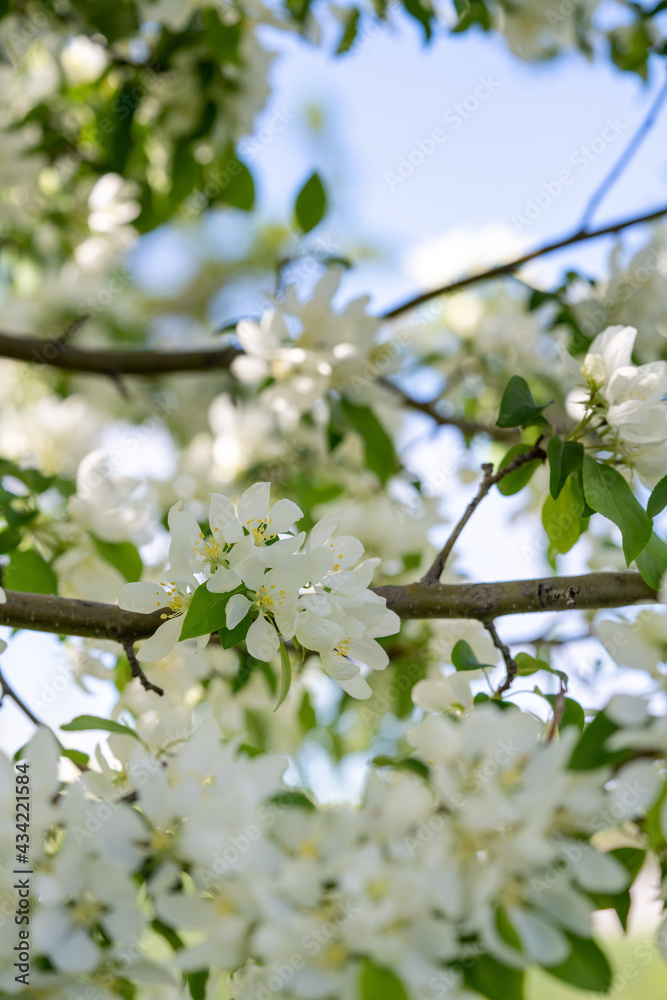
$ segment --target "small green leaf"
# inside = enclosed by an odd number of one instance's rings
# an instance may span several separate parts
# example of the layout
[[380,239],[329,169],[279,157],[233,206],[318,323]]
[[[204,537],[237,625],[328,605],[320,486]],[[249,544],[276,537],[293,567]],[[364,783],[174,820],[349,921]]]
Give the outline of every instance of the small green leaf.
[[184,619],[180,637],[180,640],[196,637],[214,632],[220,629],[226,629],[226,605],[233,593],[238,593],[241,588],[222,594],[215,594],[210,592],[205,585],[201,585],[195,591]]
[[401,981],[390,970],[376,966],[368,958],[362,967],[359,984],[361,1000],[409,1000],[408,995]]
[[111,543],[92,536],[94,544],[102,558],[117,569],[128,582],[136,582],[140,580],[143,572],[143,563],[137,548],[129,542]]
[[284,644],[281,641],[280,648],[281,670],[280,683],[278,695],[278,700],[274,710],[277,710],[284,701],[291,687],[292,675],[291,661],[289,653]]
[[[496,484],[500,493],[507,496],[516,494],[527,484],[536,470],[541,464],[542,460],[538,458],[525,462],[515,470],[509,473]],[[508,465],[519,455],[531,450],[535,446],[527,443],[515,444],[505,455],[498,466],[499,471]]]
[[219,629],[219,635],[221,643],[224,649],[229,649],[239,645],[245,640],[248,631],[254,619],[250,612],[232,629],[225,628]]
[[644,581],[656,591],[660,589],[660,584],[663,576],[667,570],[667,546],[653,531],[648,544],[636,559],[636,565]]
[[429,2],[424,3],[420,0],[403,0],[403,6],[408,14],[422,25],[425,35],[425,41],[430,40],[432,32],[431,23],[435,16],[434,12]]
[[89,755],[78,750],[66,748],[62,748],[60,751],[60,755],[70,760],[79,767],[84,768],[88,768],[89,759]]
[[357,33],[360,16],[360,11],[355,5],[346,12],[342,37],[336,50],[336,54],[340,55],[348,52],[354,43]]
[[473,961],[464,963],[464,973],[466,985],[490,1000],[524,1000],[524,971],[503,965],[490,955],[483,955]]
[[308,691],[305,691],[298,712],[298,718],[302,733],[306,733],[316,727],[317,723],[317,718]]
[[188,986],[192,1000],[205,1000],[206,994],[206,986],[209,975],[209,969],[204,969],[187,975]]
[[585,727],[579,740],[575,746],[567,768],[573,770],[589,770],[609,765],[616,766],[629,758],[633,754],[629,748],[616,751],[608,751],[605,746],[608,739],[619,730],[618,726],[600,710],[590,723]]
[[514,658],[519,676],[529,676],[539,671],[545,671],[560,677],[566,687],[568,679],[565,673],[552,667],[547,661],[536,658],[529,654],[524,652],[520,652]]
[[379,755],[372,759],[371,764],[376,767],[390,767],[401,770],[406,770],[416,774],[424,779],[428,779],[430,774],[430,768],[420,760],[411,757],[399,758],[392,757],[388,755]]
[[297,197],[295,205],[295,214],[297,224],[303,233],[308,233],[317,226],[324,216],[327,208],[327,202],[325,190],[318,173],[314,172],[302,187]]
[[3,578],[5,589],[44,594],[56,594],[58,585],[57,577],[49,564],[34,550],[21,550],[12,552],[9,564],[4,571]]
[[384,484],[397,469],[397,458],[392,440],[374,413],[369,407],[355,405],[343,397],[341,401],[341,410],[346,420],[363,439],[365,447],[365,462],[369,469],[376,473]]
[[459,640],[453,648],[451,656],[452,662],[458,671],[468,671],[482,669],[493,669],[492,665],[480,663],[469,644],[464,640]]
[[583,460],[583,479],[585,499],[592,509],[600,513],[619,527],[623,538],[623,549],[627,564],[636,559],[649,542],[652,530],[651,520],[637,500],[627,482],[613,467],[599,463],[586,454]]
[[65,732],[96,730],[102,730],[123,735],[128,735],[142,742],[138,734],[130,728],[114,721],[90,715],[82,715],[77,717],[70,722],[59,727]]
[[[584,711],[580,704],[567,696],[564,700],[564,710],[558,725],[559,731],[570,725],[576,725],[581,733],[585,726],[585,716]],[[559,696],[554,694],[543,695],[554,710]]]
[[563,441],[555,435],[550,438],[546,449],[550,472],[550,493],[553,498],[557,499],[570,473],[574,471],[582,465],[584,450],[581,442]]
[[652,492],[648,501],[647,508],[647,513],[649,517],[654,518],[667,506],[667,475],[657,483]]
[[507,428],[537,424],[544,425],[549,424],[541,414],[542,410],[549,404],[538,406],[526,381],[522,376],[513,375],[510,380],[504,392],[501,400],[497,426]]
[[315,811],[316,807],[312,801],[302,792],[295,790],[286,790],[271,797],[270,802],[289,808],[299,808],[309,812]]
[[550,543],[551,548],[556,552],[563,554],[571,549],[588,527],[588,517],[584,515],[585,507],[577,475],[570,475],[555,500],[551,494],[546,495],[542,510],[542,523]]
[[582,938],[570,933],[565,932],[571,947],[570,955],[564,962],[555,966],[545,967],[547,972],[559,979],[582,990],[594,991],[603,993],[609,990],[612,980],[612,970],[604,953],[592,939]]

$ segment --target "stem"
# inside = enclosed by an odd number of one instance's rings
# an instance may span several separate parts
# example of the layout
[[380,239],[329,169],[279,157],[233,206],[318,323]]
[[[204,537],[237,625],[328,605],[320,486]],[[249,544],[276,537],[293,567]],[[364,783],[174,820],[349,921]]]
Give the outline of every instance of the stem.
[[447,560],[463,529],[472,516],[478,506],[494,485],[498,483],[506,476],[526,463],[535,459],[546,459],[546,453],[540,446],[541,436],[533,447],[517,456],[508,464],[494,473],[492,464],[486,463],[482,465],[483,477],[477,493],[468,505],[464,513],[454,528],[443,548],[420,582],[429,585],[435,584],[439,581]]
[[483,622],[484,627],[489,633],[496,648],[500,651],[506,666],[506,676],[504,681],[495,694],[496,697],[501,697],[510,688],[513,681],[519,672],[516,663],[511,654],[509,647],[500,639],[493,620]]

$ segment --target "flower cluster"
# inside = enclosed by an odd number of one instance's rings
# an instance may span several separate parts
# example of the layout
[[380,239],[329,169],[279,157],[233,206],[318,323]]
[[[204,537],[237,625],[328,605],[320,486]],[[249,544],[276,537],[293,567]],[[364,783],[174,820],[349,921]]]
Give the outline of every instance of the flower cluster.
[[[39,960],[32,988],[67,997],[72,984],[86,982],[106,998],[113,995],[120,977],[152,986],[174,991],[183,975],[208,971],[211,987],[221,988],[226,977],[233,999],[357,996],[359,978],[375,968],[399,978],[409,996],[466,998],[461,971],[492,960],[518,970],[536,962],[552,967],[568,960],[573,940],[590,939],[595,893],[623,893],[630,875],[617,858],[590,845],[591,833],[617,825],[626,769],[617,770],[614,790],[608,791],[611,769],[567,770],[578,729],[566,728],[557,742],[545,738],[545,725],[528,714],[487,703],[460,717],[437,711],[438,692],[424,681],[415,698],[436,709],[410,732],[416,773],[372,770],[361,806],[316,807],[281,782],[286,760],[273,755],[247,756],[222,741],[216,723],[206,722],[188,736],[176,720],[138,730],[139,740],[115,734],[108,740],[114,763],[98,752],[96,767],[58,791],[57,746],[47,730],[40,730],[25,751],[35,766],[32,945]],[[0,946],[0,988],[14,991],[11,946]],[[1,757],[0,788],[7,804],[13,790],[12,763]],[[13,827],[0,825],[0,857],[11,856]],[[654,780],[642,806],[659,796],[662,782]],[[2,876],[0,895],[10,895],[13,875]],[[155,929],[173,947],[157,947]]]
[[593,339],[580,371],[586,380],[585,421],[589,428],[596,431],[601,446],[618,454],[633,468],[647,485],[653,485],[664,473],[667,461],[667,361],[657,361],[637,366],[632,363],[632,353],[637,332],[633,327],[612,326]]
[[[278,655],[282,639],[319,653],[325,670],[347,693],[357,698],[368,698],[372,691],[360,672],[359,663],[382,670],[389,660],[376,638],[397,633],[400,620],[369,587],[378,559],[360,561],[364,548],[355,537],[336,535],[337,517],[323,517],[306,538],[306,533],[293,534],[289,528],[303,515],[299,507],[287,498],[270,505],[270,483],[257,483],[244,492],[236,507],[225,495],[211,494],[209,533],[205,535],[195,517],[179,502],[171,508],[168,521],[172,537],[169,553],[169,582],[163,585],[146,582],[126,584],[121,593],[120,607],[145,614],[167,607],[171,613],[163,613],[164,622],[142,648],[138,658],[150,663],[165,657],[186,630],[188,635],[199,635],[199,647],[205,645],[211,631],[225,629],[231,646],[245,640],[249,654],[264,663]],[[203,620],[200,633],[189,631],[195,610],[187,616],[197,594],[197,621]]]
[[374,368],[372,361],[376,335],[381,325],[381,321],[365,312],[369,297],[358,298],[348,304],[341,313],[333,310],[332,301],[338,290],[342,274],[340,269],[332,268],[321,279],[308,302],[300,302],[293,286],[289,287],[280,306],[267,310],[259,322],[244,320],[237,326],[237,334],[245,353],[234,360],[232,370],[240,380],[256,385],[270,378],[273,383],[263,392],[262,397],[268,406],[279,414],[297,416],[311,409],[331,389],[355,391],[371,385]]

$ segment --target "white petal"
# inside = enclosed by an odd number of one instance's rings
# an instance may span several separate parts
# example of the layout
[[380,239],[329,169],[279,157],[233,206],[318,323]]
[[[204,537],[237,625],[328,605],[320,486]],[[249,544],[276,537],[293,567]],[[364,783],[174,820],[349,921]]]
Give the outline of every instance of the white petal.
[[268,533],[280,533],[286,531],[296,521],[303,517],[303,513],[296,503],[287,499],[280,499],[273,507],[270,513]]
[[162,659],[171,652],[179,640],[183,622],[183,615],[178,615],[166,620],[157,630],[143,645],[137,654],[138,661],[151,663]]
[[261,482],[253,485],[242,494],[238,504],[238,518],[242,525],[246,527],[256,521],[262,521],[266,517],[270,500],[270,482]]
[[217,527],[227,542],[237,542],[243,538],[243,531],[232,503],[225,495],[210,493],[211,502],[209,516],[211,529],[214,534]]
[[264,618],[260,615],[250,627],[246,639],[248,651],[253,657],[262,661],[269,661],[273,659],[279,650],[279,639],[275,628]]
[[534,962],[547,966],[559,964],[566,959],[570,951],[570,947],[565,936],[550,923],[532,911],[518,907],[511,907],[508,911],[508,915],[520,938],[523,949]]
[[241,621],[245,618],[252,605],[251,601],[245,596],[241,594],[236,594],[229,599],[226,609],[226,624],[228,629],[232,629]]
[[333,534],[337,527],[340,519],[340,515],[325,515],[315,524],[310,533],[310,548],[314,549],[324,545]]
[[1,588],[0,589],[0,604],[2,604],[6,603],[7,599],[5,591]]
[[219,566],[207,583],[207,589],[213,593],[225,593],[235,589],[241,585],[242,581],[239,575],[232,570]]
[[151,613],[168,606],[169,602],[167,593],[161,585],[148,582],[136,582],[123,585],[119,600],[119,607],[125,610],[142,613]]

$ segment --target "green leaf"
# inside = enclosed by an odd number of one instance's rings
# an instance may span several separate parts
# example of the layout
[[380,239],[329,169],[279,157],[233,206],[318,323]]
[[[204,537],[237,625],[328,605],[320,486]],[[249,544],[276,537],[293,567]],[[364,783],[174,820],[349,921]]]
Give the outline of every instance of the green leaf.
[[[227,158],[220,166],[221,184],[218,200],[243,211],[250,211],[253,207],[255,199],[255,191],[253,177],[248,167],[239,158],[235,151],[230,147]],[[206,188],[212,182],[207,178]],[[214,173],[214,184],[216,174]]]
[[281,641],[280,646],[281,672],[278,696],[278,700],[274,710],[277,710],[284,701],[288,694],[291,686],[292,676],[292,671],[290,655],[284,644]]
[[20,543],[22,535],[18,527],[15,526],[7,528],[0,533],[0,554],[5,554],[16,548]]
[[451,656],[452,662],[458,671],[468,671],[482,669],[493,669],[492,665],[480,663],[469,644],[464,640],[459,640],[453,648]]
[[248,631],[254,620],[252,615],[249,613],[232,629],[225,628],[219,629],[219,635],[221,643],[224,649],[230,649],[238,645],[245,640]]
[[341,410],[347,421],[362,438],[365,446],[365,462],[369,469],[376,473],[384,484],[397,469],[397,458],[392,440],[374,413],[369,407],[355,405],[343,397],[341,401]]
[[205,1000],[206,994],[206,986],[209,975],[209,969],[204,969],[187,975],[188,986],[192,1000]]
[[501,400],[497,426],[507,428],[537,424],[547,425],[548,423],[541,414],[543,409],[549,404],[538,406],[526,381],[522,376],[513,375],[510,380],[504,392]]
[[401,770],[406,770],[418,775],[421,778],[428,779],[430,774],[430,768],[420,760],[411,757],[399,758],[392,757],[388,755],[379,755],[372,759],[371,764],[376,767],[390,767]]
[[647,513],[649,517],[654,518],[667,506],[667,475],[657,483],[652,492],[648,501],[647,508]]
[[174,951],[180,950],[184,945],[182,940],[173,928],[163,922],[156,917],[151,924],[153,930],[167,940]]
[[[631,902],[630,888],[616,894],[587,892],[597,909],[614,909],[619,917],[622,926],[626,931]],[[616,849],[610,852],[627,870],[633,883],[643,865],[646,857],[646,851],[636,848],[625,847]]]
[[592,509],[600,513],[619,527],[623,537],[623,549],[627,564],[636,559],[649,542],[652,530],[651,520],[638,502],[627,482],[614,468],[597,462],[587,454],[583,460],[583,479],[585,499]]
[[21,550],[12,553],[9,564],[4,571],[3,578],[5,589],[44,594],[56,594],[58,585],[57,577],[49,564],[34,550]]
[[142,742],[138,734],[130,728],[114,721],[90,715],[82,715],[77,717],[70,722],[59,727],[61,729],[67,732],[97,730],[102,730],[123,735],[128,735]]
[[359,984],[361,1000],[409,1000],[408,995],[401,981],[390,970],[379,967],[367,959],[362,967]]
[[195,591],[184,619],[180,637],[180,640],[196,637],[214,632],[220,629],[226,629],[226,605],[233,593],[239,593],[241,588],[222,594],[215,594],[210,592],[205,585],[200,585]]
[[[558,726],[559,731],[570,725],[575,725],[582,733],[585,726],[585,716],[583,708],[578,702],[566,696],[564,700],[564,710]],[[554,694],[543,695],[554,710],[559,696]]]
[[[541,465],[542,459],[536,458],[520,466],[497,483],[497,487],[500,493],[507,496],[515,494],[521,490],[529,481],[536,470]],[[517,456],[531,450],[534,445],[527,443],[519,443],[510,448],[501,461],[498,468],[500,470],[511,463]]]
[[467,962],[464,966],[464,973],[466,985],[491,1000],[524,1000],[524,971],[505,966],[489,955],[482,955],[474,961]]
[[547,972],[559,979],[580,989],[604,993],[609,990],[612,980],[612,970],[604,953],[592,939],[582,938],[566,932],[567,937],[571,946],[571,953],[566,960],[558,965],[545,968]]
[[667,546],[653,531],[649,543],[636,559],[636,565],[644,581],[655,590],[659,590],[662,577],[667,570]]
[[295,215],[297,224],[304,234],[314,229],[324,217],[327,207],[327,202],[325,190],[318,173],[314,172],[305,183],[298,194],[295,204]]
[[87,768],[89,761],[89,755],[78,750],[66,748],[62,748],[60,751],[60,755],[70,760],[79,767]]
[[553,498],[557,499],[570,473],[574,471],[582,465],[584,450],[581,442],[563,441],[555,435],[550,438],[546,449],[550,472],[550,493]]
[[360,16],[360,11],[355,5],[346,12],[343,33],[335,54],[340,55],[346,53],[352,46],[356,38]]
[[309,812],[316,811],[316,806],[306,795],[299,791],[295,790],[286,790],[271,797],[270,802],[289,808],[299,808]]
[[426,41],[430,40],[432,32],[431,23],[435,16],[434,12],[429,3],[423,3],[422,0],[403,0],[403,5],[406,11],[410,16],[421,24],[424,30]]
[[140,580],[143,572],[143,563],[137,548],[129,542],[111,543],[92,536],[94,544],[102,558],[117,569],[128,582],[136,582]]
[[550,543],[551,548],[556,552],[563,554],[571,549],[588,527],[589,519],[584,514],[585,507],[577,475],[570,475],[555,500],[551,494],[546,495],[542,510],[542,523]]
[[525,652],[520,652],[513,657],[517,667],[517,671],[520,676],[529,676],[541,670],[556,674],[562,678],[567,678],[563,672],[555,670],[547,661],[535,657]]
[[317,718],[308,691],[305,691],[298,712],[298,718],[302,733],[306,733],[316,727],[317,723]]
[[575,746],[568,767],[572,770],[588,770],[609,765],[615,766],[621,763],[632,755],[630,748],[611,752],[605,748],[605,744],[609,737],[618,731],[619,727],[601,711],[595,717],[585,728],[578,742]]

